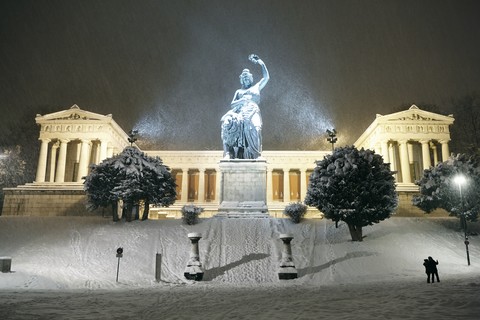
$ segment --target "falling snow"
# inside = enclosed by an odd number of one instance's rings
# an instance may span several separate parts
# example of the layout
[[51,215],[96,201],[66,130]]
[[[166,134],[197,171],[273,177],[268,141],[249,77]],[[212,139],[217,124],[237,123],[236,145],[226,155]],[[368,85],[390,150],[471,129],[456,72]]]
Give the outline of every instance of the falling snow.
[[107,0],[94,2],[63,0],[5,0],[0,2],[0,107],[3,125],[15,120],[24,112],[34,115],[47,106],[52,113],[77,103],[83,109],[110,115],[127,131],[134,127],[140,129],[140,142],[153,148],[174,149],[222,149],[218,122],[228,109],[234,92],[239,87],[238,76],[243,68],[250,67],[256,79],[260,76],[249,64],[247,56],[252,53],[260,54],[269,67],[271,81],[262,94],[263,142],[264,150],[317,150],[325,145],[325,128],[336,127],[340,144],[351,144],[366,128],[376,113],[386,114],[406,105],[438,104],[446,114],[452,98],[458,98],[480,88],[479,2],[475,1],[411,1],[406,4],[399,1],[301,1],[219,1],[125,1]]

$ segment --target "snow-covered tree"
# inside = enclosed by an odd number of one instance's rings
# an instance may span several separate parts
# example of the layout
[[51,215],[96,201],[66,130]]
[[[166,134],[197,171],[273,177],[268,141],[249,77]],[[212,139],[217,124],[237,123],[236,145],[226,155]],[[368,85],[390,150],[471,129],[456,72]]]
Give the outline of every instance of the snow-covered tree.
[[394,173],[389,169],[389,165],[384,163],[382,157],[370,150],[359,150],[353,147],[336,148],[332,154],[327,156],[322,160],[316,162],[316,166],[310,178],[305,204],[318,208],[326,218],[336,222],[343,221],[347,224],[353,241],[362,241],[362,227],[377,223],[390,217],[396,209],[398,201],[395,185]]
[[455,121],[456,125],[452,127],[452,148],[459,151],[464,152],[480,154],[480,93],[473,92],[459,98],[452,98],[452,102],[450,107],[452,112],[455,114]]
[[35,117],[32,117],[32,110],[34,110],[38,113],[43,114],[53,112],[58,110],[58,105],[33,105],[24,112],[17,115],[19,116],[9,121],[4,126],[0,126],[0,153],[5,149],[14,151],[20,146],[19,156],[25,164],[22,181],[16,185],[34,181],[35,179],[39,154],[40,145],[38,140],[39,134],[39,128],[35,121]]
[[84,187],[88,197],[89,209],[93,210],[99,207],[105,207],[112,206],[113,218],[116,222],[119,219],[117,209],[119,200],[123,201],[126,220],[131,222],[132,218],[132,210],[134,206],[138,206],[139,202],[143,201],[145,209],[142,216],[142,220],[147,219],[149,206],[151,204],[164,206],[168,206],[174,203],[176,197],[175,182],[169,168],[162,163],[161,159],[157,157],[153,158],[146,155],[135,147],[126,147],[121,153],[111,158],[108,158],[98,165],[92,165],[90,174],[85,178]]
[[[412,203],[427,213],[430,213],[437,208],[441,208],[445,210],[452,216],[464,218],[468,221],[476,221],[480,210],[480,157],[472,155],[459,154],[451,157],[446,161],[438,164],[438,165],[424,171],[422,178],[415,183],[420,187],[420,194],[413,197]],[[462,197],[460,197],[460,189],[454,178],[459,175],[465,176],[466,181],[465,185],[461,187]]]
[[0,214],[3,207],[4,196],[3,192],[3,188],[10,187],[15,187],[25,183],[25,162],[22,156],[21,148],[20,146],[16,146],[8,149],[4,149],[2,153],[0,153]]

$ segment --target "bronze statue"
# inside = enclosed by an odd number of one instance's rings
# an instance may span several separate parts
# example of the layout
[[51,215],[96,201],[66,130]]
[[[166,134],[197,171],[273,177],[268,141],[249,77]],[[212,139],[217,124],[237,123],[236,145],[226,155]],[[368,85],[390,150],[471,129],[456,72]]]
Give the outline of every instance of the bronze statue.
[[256,159],[261,156],[262,146],[262,138],[261,134],[262,122],[259,105],[260,101],[260,93],[267,83],[269,79],[269,74],[264,62],[256,54],[251,54],[248,59],[255,64],[259,64],[262,68],[263,78],[255,84],[253,84],[253,77],[248,69],[244,69],[240,76],[240,82],[242,87],[236,91],[230,106],[231,108],[221,119],[222,124],[221,129],[221,136],[223,141],[224,155],[224,159]]

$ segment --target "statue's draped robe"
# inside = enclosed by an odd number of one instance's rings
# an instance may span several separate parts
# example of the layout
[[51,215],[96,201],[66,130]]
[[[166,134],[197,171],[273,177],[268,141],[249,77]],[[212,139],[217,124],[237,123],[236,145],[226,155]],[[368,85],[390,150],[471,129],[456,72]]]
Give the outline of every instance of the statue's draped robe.
[[[262,148],[261,141],[261,132],[262,122],[260,110],[258,104],[260,101],[260,91],[257,84],[243,91],[239,89],[236,94],[236,99],[232,103],[232,109],[225,114],[222,118],[222,138],[224,145],[225,151],[228,152],[231,158],[250,159],[256,159],[260,157]],[[237,147],[238,152],[234,151]]]

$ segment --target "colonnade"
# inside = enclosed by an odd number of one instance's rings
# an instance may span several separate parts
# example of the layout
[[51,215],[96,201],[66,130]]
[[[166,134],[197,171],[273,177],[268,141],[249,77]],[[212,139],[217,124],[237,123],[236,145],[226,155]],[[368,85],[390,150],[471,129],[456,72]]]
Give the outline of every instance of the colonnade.
[[450,155],[449,150],[448,140],[429,140],[425,139],[417,140],[412,139],[408,140],[385,140],[376,145],[375,151],[382,155],[385,163],[390,163],[392,171],[397,171],[397,181],[403,183],[413,183],[415,179],[419,178],[421,173],[432,166],[436,166],[440,161],[437,148],[438,143],[441,145],[441,161],[446,161]]
[[[213,169],[197,168],[185,168],[181,169],[173,169],[172,171],[176,179],[177,185],[177,199],[183,202],[208,202],[216,200],[216,195],[220,193],[217,189],[220,185],[220,175]],[[209,191],[213,190],[213,198]]]
[[[82,177],[88,175],[90,164],[97,164],[107,157],[111,157],[115,151],[105,140],[95,139],[56,139],[40,138],[41,144],[36,179],[36,183],[49,182],[59,183],[66,182],[82,182]],[[383,156],[385,162],[391,164],[391,170],[397,172],[396,180],[400,183],[411,184],[420,177],[423,171],[441,161],[445,161],[449,156],[448,140],[432,140],[424,139],[394,140],[383,140],[375,145],[375,151]],[[198,157],[187,161],[194,152],[182,155],[183,152],[171,152],[164,156],[169,160],[164,162],[171,167],[177,183],[177,199],[180,203],[195,202],[218,202],[221,184],[221,176],[218,165],[218,158],[216,154],[207,155],[209,160],[203,163]],[[305,153],[301,158],[294,152],[290,154],[283,152],[283,158],[279,158],[268,161],[267,176],[267,202],[285,202],[304,201],[306,193],[310,174],[313,170],[315,159],[321,159],[318,154],[309,155]],[[180,168],[175,168],[175,163],[184,163]],[[276,157],[274,152],[271,157]],[[161,159],[166,159],[160,154]]]
[[[177,186],[177,202],[182,203],[192,202],[205,203],[211,202],[218,203],[221,184],[221,174],[217,168],[192,168],[173,168],[172,172],[176,180]],[[306,194],[310,174],[313,170],[313,166],[311,169],[299,168],[267,168],[267,202],[290,202],[303,201]]]
[[40,138],[41,143],[35,183],[52,182],[58,183],[67,182],[82,182],[82,177],[87,176],[90,164],[97,164],[103,160],[113,155],[114,149],[108,145],[108,142],[101,140],[77,139],[56,139]]

